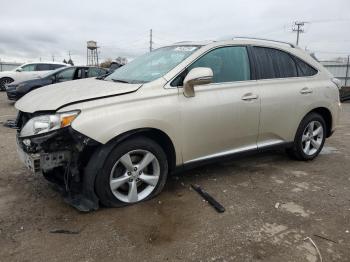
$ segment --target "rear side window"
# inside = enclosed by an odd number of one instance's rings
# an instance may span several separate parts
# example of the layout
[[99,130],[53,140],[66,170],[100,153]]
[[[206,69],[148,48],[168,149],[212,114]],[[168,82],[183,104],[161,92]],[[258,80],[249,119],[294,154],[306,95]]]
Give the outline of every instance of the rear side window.
[[312,76],[316,74],[317,74],[318,71],[303,61],[296,57],[295,56],[296,65],[297,63],[298,76]]
[[49,64],[37,64],[36,67],[36,71],[47,71],[51,70],[51,68]]
[[54,70],[60,68],[65,67],[65,65],[55,64],[51,64],[50,67],[49,71],[50,70]]
[[258,47],[254,47],[254,53],[256,58],[257,72],[257,78],[260,79],[286,78],[289,77],[297,77],[298,75],[297,66],[295,62],[292,57],[288,53],[278,50],[270,48]]

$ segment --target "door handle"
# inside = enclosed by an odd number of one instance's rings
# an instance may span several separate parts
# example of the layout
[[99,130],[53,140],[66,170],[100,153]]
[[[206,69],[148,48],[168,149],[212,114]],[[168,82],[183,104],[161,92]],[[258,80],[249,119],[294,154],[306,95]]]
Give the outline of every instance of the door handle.
[[305,87],[301,89],[300,92],[302,94],[309,94],[313,92],[313,90],[307,87]]
[[249,101],[258,99],[259,96],[255,94],[250,93],[246,93],[248,94],[243,95],[241,99],[245,101]]

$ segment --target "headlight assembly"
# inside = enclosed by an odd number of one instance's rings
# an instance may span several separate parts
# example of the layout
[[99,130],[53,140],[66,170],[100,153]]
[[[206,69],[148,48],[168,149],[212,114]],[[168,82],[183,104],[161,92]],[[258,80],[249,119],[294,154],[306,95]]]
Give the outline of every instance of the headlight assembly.
[[73,121],[78,115],[81,111],[70,111],[68,112],[38,116],[31,119],[25,124],[20,133],[20,137],[27,137],[47,133],[65,127],[70,126]]

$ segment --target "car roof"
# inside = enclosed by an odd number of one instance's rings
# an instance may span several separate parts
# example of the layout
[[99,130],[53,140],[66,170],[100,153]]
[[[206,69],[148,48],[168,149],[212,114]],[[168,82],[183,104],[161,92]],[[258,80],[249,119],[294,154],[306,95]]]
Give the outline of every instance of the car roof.
[[45,62],[39,61],[41,62],[33,62],[25,63],[20,66],[22,66],[30,64],[49,64],[58,65],[62,65],[69,66],[69,64],[62,63],[58,62]]
[[211,45],[215,46],[231,44],[258,45],[264,45],[274,47],[278,46],[280,47],[282,46],[292,48],[299,48],[293,44],[288,42],[270,39],[252,37],[236,36],[227,36],[229,37],[224,37],[217,40],[195,41],[187,41],[177,42],[169,46],[185,45],[186,46],[204,46]]

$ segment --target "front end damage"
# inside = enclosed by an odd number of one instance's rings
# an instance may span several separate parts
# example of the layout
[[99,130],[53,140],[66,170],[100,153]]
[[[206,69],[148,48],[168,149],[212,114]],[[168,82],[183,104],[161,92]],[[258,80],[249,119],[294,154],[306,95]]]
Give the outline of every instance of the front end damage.
[[[27,122],[34,117],[39,115],[19,112],[16,120],[17,134],[17,148],[18,154],[23,163],[35,174],[41,174],[49,181],[63,194],[65,201],[76,208],[81,211],[90,211],[98,209],[98,199],[94,192],[93,181],[89,181],[88,177],[92,164],[89,163],[94,153],[102,145],[88,137],[76,131],[69,126],[41,134],[25,137],[21,137],[21,131]],[[89,178],[94,180],[95,173]]]

